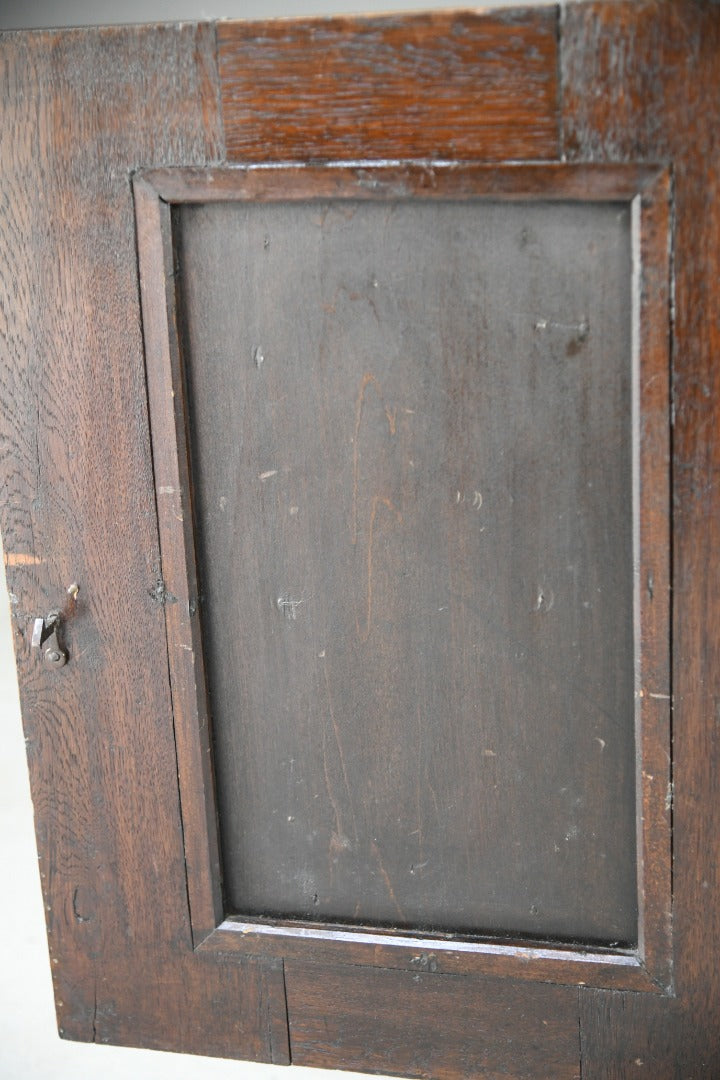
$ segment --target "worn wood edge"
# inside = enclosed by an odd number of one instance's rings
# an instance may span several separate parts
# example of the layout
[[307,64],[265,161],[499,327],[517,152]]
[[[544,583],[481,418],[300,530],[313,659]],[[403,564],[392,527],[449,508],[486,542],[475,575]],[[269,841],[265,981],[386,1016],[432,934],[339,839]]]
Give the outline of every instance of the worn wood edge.
[[488,975],[538,982],[662,993],[662,988],[649,975],[642,959],[634,952],[593,951],[576,947],[538,946],[414,936],[365,928],[312,926],[299,924],[260,923],[234,916],[227,919],[199,945],[199,951],[229,956],[258,956],[377,968],[450,975]]
[[284,960],[281,958],[265,961],[261,983],[260,1011],[263,1017],[271,1063],[275,1065],[292,1065],[292,1060]]
[[650,973],[667,994],[672,992],[672,823],[671,673],[670,630],[672,615],[670,454],[671,336],[671,275],[670,254],[671,176],[666,168],[633,202],[633,271],[634,279],[633,318],[634,412],[634,498],[639,512],[634,513],[636,640],[636,735],[639,750],[637,771],[639,938],[639,951]]
[[162,574],[157,584],[157,599],[164,605],[167,645],[167,659],[172,701],[190,920],[194,945],[215,928],[224,915],[220,885],[220,863],[205,674],[199,619],[190,487],[190,473],[176,323],[172,240],[169,208],[158,199],[156,191],[139,176],[132,181],[136,212],[139,277],[156,507],[159,530]]
[[143,170],[136,175],[153,188],[162,200],[171,204],[212,202],[233,200],[262,202],[343,198],[387,200],[391,198],[470,199],[479,197],[524,200],[540,198],[550,201],[629,201],[654,182],[661,165],[654,163],[624,165],[508,162],[490,164],[469,160],[418,159],[377,162],[363,160],[339,162],[324,166],[302,165],[283,161],[207,168],[183,167]]
[[217,28],[230,29],[253,27],[263,29],[284,28],[310,24],[321,26],[329,23],[354,25],[377,21],[401,23],[420,18],[448,19],[460,16],[491,18],[507,21],[530,18],[541,8],[557,8],[557,0],[535,0],[531,3],[521,2],[508,8],[496,5],[491,1],[475,7],[459,1],[456,6],[440,9],[426,9],[419,6],[413,9],[388,10],[366,13],[282,14],[263,19],[222,16],[213,20]]

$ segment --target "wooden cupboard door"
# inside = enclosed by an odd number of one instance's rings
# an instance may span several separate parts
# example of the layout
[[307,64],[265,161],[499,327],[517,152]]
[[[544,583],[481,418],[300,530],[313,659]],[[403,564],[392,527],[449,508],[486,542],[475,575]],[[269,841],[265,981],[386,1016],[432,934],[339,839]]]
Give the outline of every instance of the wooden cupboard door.
[[614,3],[490,13],[148,27],[6,35],[3,40],[3,203],[0,217],[3,467],[2,524],[60,1033],[70,1038],[423,1077],[709,1076],[719,1072],[716,811],[714,514],[717,119],[720,19],[716,6]]

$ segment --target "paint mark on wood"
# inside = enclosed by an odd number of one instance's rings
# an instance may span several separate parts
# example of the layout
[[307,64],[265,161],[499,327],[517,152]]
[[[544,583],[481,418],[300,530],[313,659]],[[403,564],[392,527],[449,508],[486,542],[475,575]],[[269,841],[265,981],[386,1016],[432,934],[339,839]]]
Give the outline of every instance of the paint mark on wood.
[[162,485],[158,487],[158,495],[171,495],[175,494],[175,488],[170,485]]
[[667,786],[665,801],[665,808],[666,814],[670,812],[673,806],[674,794],[674,782],[670,781]]
[[177,602],[177,597],[170,592],[162,579],[158,579],[154,587],[148,591],[149,596],[156,602],[162,605],[173,604]]
[[577,340],[584,341],[587,337],[589,333],[589,325],[588,321],[584,319],[579,322],[566,323],[545,318],[538,318],[534,324],[534,330],[539,331],[549,329],[556,329],[577,331]]
[[5,554],[5,565],[7,566],[41,565],[44,560],[39,557],[31,554],[19,553],[14,553],[10,552]]
[[277,475],[279,470],[275,469],[276,470],[269,470],[259,474],[259,480],[264,481]]
[[554,595],[552,590],[546,586],[539,586],[537,592],[534,608],[534,612],[549,612],[552,608],[554,604]]
[[287,618],[293,621],[297,619],[298,610],[305,601],[302,598],[296,599],[289,596],[279,596],[276,601],[277,609]]
[[410,964],[414,967],[420,968],[421,970],[433,973],[438,970],[438,961],[434,954],[423,953],[411,958]]

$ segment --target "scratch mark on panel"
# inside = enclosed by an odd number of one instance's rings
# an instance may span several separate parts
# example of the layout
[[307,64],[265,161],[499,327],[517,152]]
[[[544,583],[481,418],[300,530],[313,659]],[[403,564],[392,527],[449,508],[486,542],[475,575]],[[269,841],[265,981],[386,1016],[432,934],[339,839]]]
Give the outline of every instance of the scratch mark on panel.
[[365,399],[368,388],[372,385],[383,405],[390,435],[395,436],[396,429],[397,408],[391,409],[385,406],[384,398],[377,379],[370,373],[366,373],[363,377],[357,399],[353,443],[353,483],[351,521],[351,537],[353,545],[357,543],[357,516],[359,481],[359,437],[362,423]]
[[390,499],[377,495],[373,497],[368,534],[367,557],[367,586],[366,609],[366,623],[365,630],[361,633],[358,625],[358,632],[363,643],[368,640],[371,629],[373,594],[373,549],[375,522],[379,507],[384,506],[394,514],[397,522],[402,522],[402,516]]
[[334,789],[328,766],[327,753],[327,739],[326,726],[323,726],[322,738],[323,748],[323,768],[328,796],[334,812],[336,830],[336,834],[344,835],[341,812],[339,804],[334,793]]
[[405,915],[398,901],[389,876],[384,866],[379,850],[375,841],[371,841],[371,851],[378,864],[381,875],[388,891],[390,897],[400,918],[404,921]]
[[[329,715],[332,726],[348,801],[353,828],[353,832],[356,842],[358,839],[357,824],[352,804],[352,795],[339,730],[334,711],[329,681],[328,669],[327,665],[323,665],[324,679],[325,683]],[[344,836],[344,830],[338,827],[338,833]]]
[[428,783],[428,789],[430,792],[432,798],[436,813],[439,813],[439,805],[436,793],[434,789],[430,783]]

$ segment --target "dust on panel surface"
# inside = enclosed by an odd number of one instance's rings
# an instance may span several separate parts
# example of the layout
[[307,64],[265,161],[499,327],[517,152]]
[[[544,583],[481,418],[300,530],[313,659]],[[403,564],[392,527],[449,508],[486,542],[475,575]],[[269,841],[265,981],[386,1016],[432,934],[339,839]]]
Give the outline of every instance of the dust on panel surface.
[[214,730],[226,896],[230,911],[419,928],[493,932],[597,942],[636,940],[632,575],[631,268],[628,207],[622,204],[338,201],[317,203],[223,204],[179,208],[175,215],[204,632]]

